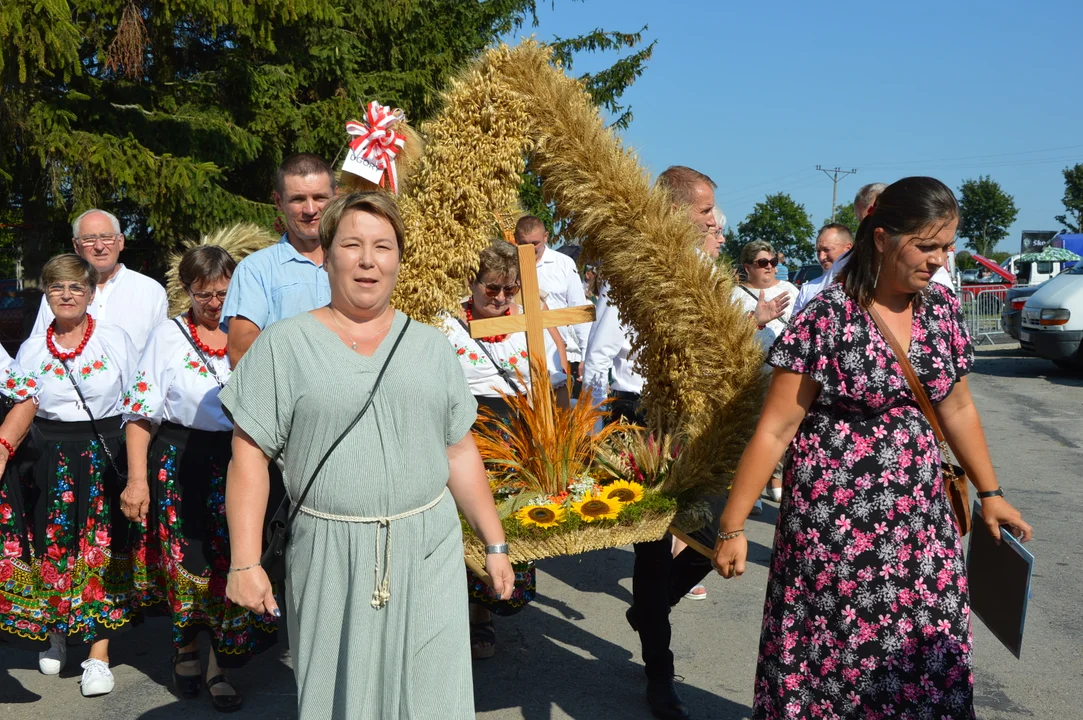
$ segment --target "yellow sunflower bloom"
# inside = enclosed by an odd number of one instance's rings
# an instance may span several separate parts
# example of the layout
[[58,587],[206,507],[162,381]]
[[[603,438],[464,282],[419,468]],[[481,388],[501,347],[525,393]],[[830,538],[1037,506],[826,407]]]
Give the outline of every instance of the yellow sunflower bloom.
[[619,514],[622,504],[617,500],[601,497],[588,497],[581,501],[572,503],[572,510],[578,514],[582,519],[588,522],[593,522],[597,520],[615,520]]
[[542,528],[553,528],[565,520],[565,510],[559,505],[550,503],[543,505],[530,505],[519,510],[517,516],[522,526],[536,526]]
[[623,504],[628,504],[640,501],[644,495],[644,488],[641,484],[624,480],[618,480],[607,485],[602,488],[601,495],[607,499],[615,500]]

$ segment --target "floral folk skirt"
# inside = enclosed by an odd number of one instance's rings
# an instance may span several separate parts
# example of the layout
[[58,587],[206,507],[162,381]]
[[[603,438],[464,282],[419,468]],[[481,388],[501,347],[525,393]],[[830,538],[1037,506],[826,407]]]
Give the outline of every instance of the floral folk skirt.
[[[57,632],[84,644],[106,638],[129,623],[134,614],[130,551],[131,525],[121,512],[119,500],[122,484],[89,423],[40,420],[34,421],[45,438],[45,450],[26,477],[8,471],[0,481],[0,540],[3,544],[3,557],[0,561],[0,628],[5,639],[29,649],[45,650],[49,632]],[[100,419],[96,423],[113,458],[123,467],[125,460],[120,416]]]
[[168,614],[172,619],[174,647],[188,646],[203,629],[209,631],[216,660],[220,667],[237,667],[276,642],[277,625],[273,616],[258,616],[226,599],[225,591],[230,554],[225,508],[225,477],[230,459],[232,433],[195,430],[164,422],[151,447],[148,462],[150,501],[145,533],[136,542],[132,558],[140,605],[154,614]]

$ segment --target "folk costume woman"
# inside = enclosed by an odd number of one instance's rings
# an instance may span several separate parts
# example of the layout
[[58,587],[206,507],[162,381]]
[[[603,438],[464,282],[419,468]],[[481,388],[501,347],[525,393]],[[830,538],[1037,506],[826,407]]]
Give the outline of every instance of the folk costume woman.
[[974,717],[968,594],[959,533],[941,473],[941,452],[931,426],[904,376],[897,357],[871,317],[877,312],[914,367],[952,450],[982,497],[982,519],[997,538],[1002,524],[1026,541],[1032,531],[999,490],[981,424],[966,381],[974,354],[957,299],[930,278],[943,265],[958,226],[958,208],[951,190],[933,178],[905,178],[888,187],[860,226],[852,260],[834,283],[806,306],[773,346],[768,360],[775,368],[762,418],[738,466],[729,501],[722,515],[714,565],[725,578],[744,573],[747,555],[744,520],[785,449],[790,445],[764,611],[753,708],[754,718],[829,717],[890,717]]
[[95,321],[86,311],[98,282],[98,272],[83,258],[69,253],[49,260],[42,272],[46,300],[55,317],[44,334],[32,336],[22,344],[15,363],[19,370],[18,389],[33,395],[37,403],[36,422],[46,441],[44,452],[35,465],[32,491],[21,499],[22,511],[0,519],[6,558],[14,558],[14,576],[0,590],[3,598],[0,625],[16,642],[39,649],[39,669],[45,674],[58,674],[66,664],[68,639],[91,644],[89,659],[83,663],[81,691],[85,697],[111,692],[115,681],[109,669],[108,638],[132,619],[133,601],[129,523],[119,509],[124,445],[122,419],[116,408],[138,354],[123,328]]
[[226,713],[241,708],[242,700],[230,684],[225,668],[241,667],[253,654],[275,642],[276,622],[272,616],[259,617],[225,599],[225,589],[229,558],[229,541],[224,510],[226,473],[231,455],[232,425],[222,410],[218,395],[230,375],[225,333],[219,327],[223,301],[236,263],[224,248],[208,245],[188,249],[179,262],[178,276],[191,300],[191,309],[154,329],[119,408],[125,415],[129,479],[120,501],[125,516],[147,528],[133,560],[140,603],[145,607],[163,606],[173,619],[173,679],[180,696],[197,697],[201,686],[198,634],[207,630],[212,640],[205,681],[215,708]]
[[394,199],[381,192],[338,196],[321,213],[320,232],[331,289],[331,305],[271,325],[252,345],[219,397],[236,426],[225,500],[232,554],[226,596],[258,614],[280,612],[260,560],[268,482],[268,459],[280,453],[289,496],[296,501],[311,479],[312,484],[290,529],[285,561],[288,626],[301,720],[345,717],[363,720],[436,717],[463,720],[474,718],[459,510],[490,549],[486,565],[499,594],[510,593],[514,580],[503,533],[479,453],[470,434],[477,410],[452,349],[439,331],[411,321],[389,306],[404,246],[404,229]]
[[[522,311],[513,301],[520,285],[516,246],[499,239],[479,253],[479,270],[470,285],[471,296],[462,304],[463,317],[445,317],[443,330],[453,347],[472,394],[479,407],[487,407],[506,421],[513,410],[503,397],[530,391],[529,359],[525,333],[520,332],[472,339],[468,329],[468,321],[516,314]],[[514,565],[516,577],[514,590],[509,598],[499,599],[491,587],[468,569],[467,574],[471,622],[471,654],[474,660],[488,658],[494,654],[496,636],[491,615],[512,616],[534,599],[536,590],[536,572],[534,562]],[[559,350],[548,332],[545,336],[551,382],[555,388],[566,384]]]

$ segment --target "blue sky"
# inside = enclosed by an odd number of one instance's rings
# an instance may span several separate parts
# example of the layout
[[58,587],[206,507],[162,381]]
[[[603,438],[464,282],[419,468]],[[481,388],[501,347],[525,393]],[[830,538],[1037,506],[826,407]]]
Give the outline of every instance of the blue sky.
[[[1021,230],[1060,230],[1052,217],[1063,212],[1063,168],[1083,161],[1083,87],[1080,83],[1078,51],[1066,37],[1083,26],[1083,1],[1039,1],[1027,3],[986,0],[982,2],[759,2],[608,0],[539,0],[539,27],[524,27],[515,37],[534,33],[541,40],[573,36],[597,27],[631,32],[647,24],[646,38],[659,40],[646,72],[624,95],[636,117],[622,136],[653,174],[672,164],[689,164],[718,181],[717,200],[734,226],[767,194],[785,190],[806,207],[817,226],[830,215],[832,182],[814,166],[858,168],[838,184],[840,202],[849,201],[862,184],[920,174],[936,176],[957,190],[963,180],[988,174],[1014,197],[1020,215],[999,249],[1018,251]],[[609,65],[616,56],[581,56],[573,69],[575,75]]]

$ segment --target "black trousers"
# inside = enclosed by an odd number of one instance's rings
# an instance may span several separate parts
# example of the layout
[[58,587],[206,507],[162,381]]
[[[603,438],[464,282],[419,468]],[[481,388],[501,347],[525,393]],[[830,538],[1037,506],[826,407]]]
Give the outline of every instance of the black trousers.
[[[676,557],[672,557],[672,536],[667,533],[661,540],[634,544],[635,557],[632,586],[633,602],[631,614],[639,633],[646,675],[650,678],[671,678],[674,674],[674,660],[670,647],[671,639],[670,608],[675,605],[712,570],[712,561],[691,548],[686,548]],[[610,422],[622,419],[640,424],[644,423],[637,393],[617,392],[610,406]],[[690,535],[705,546],[713,548],[715,543],[714,523]]]

